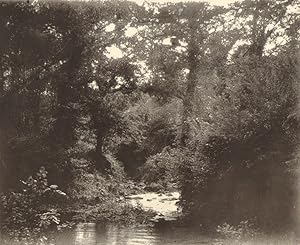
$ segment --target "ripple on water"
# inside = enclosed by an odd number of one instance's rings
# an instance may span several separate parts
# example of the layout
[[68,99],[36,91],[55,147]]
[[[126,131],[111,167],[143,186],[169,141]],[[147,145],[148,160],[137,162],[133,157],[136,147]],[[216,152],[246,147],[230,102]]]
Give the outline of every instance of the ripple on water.
[[[201,244],[210,245],[238,245],[242,244],[253,245],[293,245],[300,244],[300,242],[293,239],[292,237],[290,241],[286,239],[262,239],[254,241],[234,242],[229,240],[221,241],[218,239],[204,235],[197,230],[190,227],[175,227],[169,226],[160,228],[154,227],[124,227],[112,224],[107,224],[83,223],[77,225],[75,229],[58,236],[57,235],[55,245],[197,245]],[[167,194],[148,193],[130,196],[131,202],[136,206],[139,202],[145,209],[151,209],[162,214],[166,217],[173,215],[174,211],[178,215],[176,202],[179,200],[179,192],[175,192]]]
[[162,229],[158,229],[154,227],[123,227],[111,224],[92,224],[80,224],[73,230],[57,237],[55,245],[197,245],[201,244],[212,245],[257,245],[293,245],[300,244],[300,241],[290,235],[286,237],[283,236],[267,238],[260,238],[250,241],[240,241],[224,240],[222,241],[213,237],[208,236],[199,232],[191,227],[167,227]]
[[215,240],[205,237],[197,232],[187,228],[179,228],[171,227],[162,229],[158,229],[153,227],[122,227],[111,224],[79,224],[76,228],[68,234],[65,234],[59,237],[56,241],[57,245],[103,245],[174,245],[183,245],[206,244],[214,244]]

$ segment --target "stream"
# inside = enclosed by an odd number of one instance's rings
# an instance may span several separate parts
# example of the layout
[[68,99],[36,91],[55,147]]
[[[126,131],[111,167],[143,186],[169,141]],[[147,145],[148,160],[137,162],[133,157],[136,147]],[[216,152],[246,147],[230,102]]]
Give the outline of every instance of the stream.
[[[199,227],[181,227],[171,224],[164,226],[137,226],[129,227],[119,226],[115,224],[93,223],[80,223],[72,230],[60,235],[55,238],[54,245],[197,245],[195,244],[219,245],[295,245],[300,243],[293,235],[289,236],[267,237],[262,237],[248,241],[234,241],[227,239],[222,240],[213,236],[205,235],[199,231]],[[180,194],[177,192],[172,192],[163,194],[153,193],[152,192],[128,196],[127,199],[134,205],[140,205],[145,209],[151,209],[157,212],[158,214],[153,221],[154,223],[160,220],[172,221],[176,219],[181,213],[176,204],[178,202]]]
[[[110,223],[80,223],[76,225],[74,229],[67,230],[62,233],[53,234],[53,241],[46,244],[57,245],[197,245],[205,244],[208,245],[295,245],[300,244],[300,240],[297,240],[296,236],[292,234],[288,235],[279,235],[276,237],[260,237],[245,241],[241,240],[220,239],[214,235],[209,235],[201,231],[201,227],[182,227],[173,222],[167,222],[175,220],[181,215],[181,211],[176,204],[179,200],[180,194],[177,192],[171,192],[162,194],[151,192],[147,193],[128,196],[125,198],[133,205],[138,205],[147,210],[154,210],[157,214],[152,220],[155,225],[133,226],[122,226]],[[6,245],[13,245],[11,243]],[[164,225],[158,225],[162,223]]]
[[[55,244],[60,245],[99,245],[145,245],[172,245],[176,244],[181,245],[206,244],[222,244],[219,240],[199,234],[199,230],[197,230],[185,227],[177,227],[170,225],[162,227],[152,226],[137,226],[129,227],[119,226],[115,224],[109,224],[83,223],[77,225],[75,229],[56,238]],[[175,220],[181,213],[176,204],[179,200],[180,192],[173,192],[162,194],[151,192],[148,193],[133,195],[126,197],[133,206],[142,205],[140,206],[147,210],[153,210],[158,214],[153,220],[153,224],[161,220],[170,221]]]

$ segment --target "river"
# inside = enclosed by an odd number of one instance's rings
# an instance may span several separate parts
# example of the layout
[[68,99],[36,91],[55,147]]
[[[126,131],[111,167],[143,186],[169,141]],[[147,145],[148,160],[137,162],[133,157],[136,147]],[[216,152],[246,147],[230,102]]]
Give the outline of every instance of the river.
[[[163,226],[137,226],[127,227],[111,224],[82,223],[77,225],[75,229],[60,235],[55,238],[54,245],[197,245],[205,244],[210,245],[266,245],[295,245],[300,243],[293,235],[289,235],[274,237],[262,237],[244,241],[240,240],[221,239],[207,235],[201,232],[201,228],[191,227],[181,227],[170,224]],[[155,221],[160,219],[167,220],[175,220],[181,213],[176,204],[179,199],[180,194],[177,192],[164,193],[166,194],[148,193],[134,195],[127,197],[133,205],[140,205],[145,209],[152,209],[158,213]]]
[[[162,226],[152,225],[154,226],[121,226],[116,224],[102,223],[81,223],[76,225],[74,229],[69,230],[62,233],[54,234],[53,241],[50,242],[51,245],[197,245],[205,244],[210,245],[295,245],[300,244],[300,241],[296,239],[294,235],[279,235],[276,237],[262,237],[249,240],[236,240],[222,239],[202,233],[200,227],[184,227],[176,226],[172,222]],[[179,199],[179,192],[173,192],[164,194],[152,193],[147,193],[130,196],[126,198],[134,205],[140,205],[146,209],[152,209],[158,213],[157,217],[153,220],[154,225],[158,220],[175,220],[181,213],[176,204]]]
[[105,245],[176,245],[174,244],[181,245],[208,244],[222,244],[216,239],[204,236],[195,231],[187,228],[173,227],[158,228],[146,226],[142,227],[141,226],[135,227],[122,227],[111,224],[106,224],[85,223],[77,226],[75,230],[65,233],[59,237],[56,238],[55,244],[58,245]]
[[205,244],[208,245],[300,245],[300,240],[295,239],[294,235],[273,237],[257,238],[250,240],[236,240],[222,239],[206,235],[191,227],[174,227],[170,226],[162,228],[158,228],[146,226],[142,227],[141,226],[133,227],[124,227],[113,224],[82,223],[77,225],[75,229],[64,233],[56,237],[52,244],[55,245],[197,245]]
[[[70,244],[79,245],[145,245],[172,245],[176,244],[181,245],[206,244],[221,244],[219,240],[202,235],[194,229],[183,227],[178,227],[170,225],[156,227],[158,225],[148,226],[138,226],[126,227],[113,224],[106,224],[102,223],[98,224],[92,223],[83,223],[77,225],[75,229],[61,235],[56,238],[55,245],[62,245]],[[151,192],[128,196],[127,198],[132,205],[140,205],[147,210],[151,209],[159,214],[156,217],[153,221],[164,220],[175,220],[181,213],[176,204],[179,199],[180,194],[177,192],[173,192],[162,194]]]

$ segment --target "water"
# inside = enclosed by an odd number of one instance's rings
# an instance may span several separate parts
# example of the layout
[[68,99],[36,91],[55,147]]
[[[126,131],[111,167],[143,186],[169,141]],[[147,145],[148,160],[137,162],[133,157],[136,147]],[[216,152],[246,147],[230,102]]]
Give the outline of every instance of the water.
[[222,239],[207,235],[192,227],[181,227],[171,226],[160,228],[146,226],[142,227],[141,226],[133,227],[124,227],[112,224],[81,223],[77,225],[75,229],[57,236],[54,240],[52,244],[59,245],[197,245],[205,244],[208,245],[300,245],[300,240],[297,240],[295,236],[291,234],[281,235],[270,237],[262,237],[249,240],[238,240]]
[[[58,245],[107,245],[181,245],[208,244],[220,244],[218,239],[206,236],[200,233],[199,230],[185,227],[178,227],[170,225],[163,227],[136,226],[132,227],[124,227],[113,224],[107,224],[83,223],[77,225],[75,229],[56,238],[55,244]],[[141,205],[146,210],[152,209],[159,214],[158,217],[162,217],[166,220],[175,220],[181,213],[176,204],[180,196],[179,192],[173,192],[161,194],[150,192],[129,196],[128,199],[134,205]]]
[[[281,245],[295,245],[300,244],[300,241],[293,234],[281,235],[270,237],[261,237],[245,241],[238,240],[222,239],[218,238],[214,235],[208,235],[202,232],[200,227],[178,227],[171,223],[163,227],[149,226],[136,226],[126,227],[115,224],[103,223],[81,223],[76,225],[74,229],[60,233],[53,234],[51,242],[45,244],[58,245],[197,245],[205,244],[208,245]],[[180,194],[176,192],[162,194],[148,193],[134,195],[127,197],[133,205],[140,205],[145,209],[151,209],[159,213],[158,218],[163,218],[166,220],[175,220],[181,213],[176,204],[179,199]],[[7,244],[12,245],[12,243]]]
[[176,245],[174,244],[181,245],[208,244],[221,244],[218,239],[207,237],[193,229],[181,227],[172,227],[172,226],[161,228],[141,226],[137,227],[123,227],[111,224],[106,224],[84,223],[85,224],[80,224],[73,230],[58,236],[55,240],[55,245],[122,245]]

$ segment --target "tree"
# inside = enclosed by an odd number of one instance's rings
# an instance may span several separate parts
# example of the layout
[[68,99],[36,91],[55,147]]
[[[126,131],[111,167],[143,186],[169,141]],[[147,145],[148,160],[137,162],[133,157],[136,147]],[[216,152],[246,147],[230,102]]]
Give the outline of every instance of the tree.
[[[2,3],[0,9],[3,13],[1,17],[1,29],[5,35],[1,40],[5,49],[1,49],[2,66],[3,76],[1,80],[1,93],[0,97],[1,117],[0,125],[1,131],[1,143],[7,148],[19,146],[23,146],[19,149],[15,150],[15,158],[7,160],[7,156],[11,156],[8,148],[6,153],[0,158],[8,163],[2,164],[12,168],[18,161],[25,162],[33,166],[44,160],[55,165],[66,161],[68,149],[74,145],[78,138],[76,131],[79,126],[81,117],[86,115],[83,111],[88,100],[93,112],[92,118],[96,120],[92,127],[96,129],[98,138],[97,151],[102,148],[102,134],[108,132],[102,132],[103,125],[99,125],[99,115],[95,116],[95,111],[105,111],[110,119],[110,113],[105,96],[119,89],[112,91],[117,85],[116,78],[124,78],[130,86],[121,86],[124,91],[133,84],[132,67],[126,60],[120,60],[115,62],[108,59],[101,63],[106,48],[113,44],[123,32],[129,18],[130,4],[116,3],[96,3],[83,6],[77,3],[72,4],[64,3],[40,3],[29,5],[22,3]],[[100,58],[100,66],[104,73],[96,74],[101,88],[101,93],[97,100],[89,99],[95,97],[89,86],[94,71],[90,68],[95,57]],[[105,29],[109,22],[116,22],[118,27],[111,39],[110,33],[106,33]],[[32,150],[23,149],[24,140]],[[26,169],[31,171],[32,167],[19,167],[23,170]],[[97,109],[97,104],[100,100],[102,105]],[[117,69],[115,74],[109,74]],[[106,78],[98,79],[102,75]]]
[[266,50],[267,45],[281,46],[282,40],[284,38],[288,40],[289,38],[287,35],[291,26],[293,26],[298,20],[296,9],[299,8],[299,3],[293,0],[283,1],[279,0],[279,1],[274,0],[270,1],[260,0],[255,0],[251,1],[243,1],[232,4],[231,8],[231,12],[235,17],[234,22],[239,30],[240,28],[243,39],[249,43],[247,50],[242,55],[254,55],[260,58]]
[[205,3],[177,3],[179,4],[156,5],[150,6],[149,12],[152,16],[149,20],[151,24],[144,38],[146,39],[151,37],[152,41],[145,48],[151,48],[151,52],[149,52],[148,64],[153,74],[153,78],[150,85],[146,91],[152,92],[159,91],[165,91],[163,86],[167,87],[166,91],[163,96],[178,97],[182,100],[183,107],[182,112],[182,128],[179,142],[182,146],[186,146],[190,136],[190,126],[193,115],[193,107],[195,90],[201,79],[201,76],[205,76],[213,70],[212,67],[217,67],[226,62],[227,54],[236,40],[236,36],[232,36],[225,38],[221,31],[224,21],[222,14],[227,11],[223,8],[213,7]]
[[[294,15],[288,12],[289,6],[293,2],[287,1],[282,5],[274,1],[245,1],[233,5],[237,14],[233,20],[235,26],[231,25],[229,17],[225,35],[235,35],[238,29],[248,43],[236,51],[233,45],[228,55],[226,61],[212,73],[207,76],[209,89],[202,98],[206,98],[205,106],[200,109],[197,101],[197,122],[196,133],[190,142],[190,154],[186,153],[186,157],[181,169],[183,176],[181,189],[183,209],[190,219],[201,220],[205,223],[213,225],[224,222],[231,222],[236,225],[242,220],[252,220],[262,228],[280,229],[294,224],[293,209],[296,194],[295,177],[286,163],[292,161],[298,144],[298,137],[294,137],[299,128],[292,118],[298,104],[295,89],[297,82],[297,65],[296,58],[288,49],[289,45],[282,44],[269,51],[267,49],[270,42],[277,45],[278,30],[275,26],[281,26],[282,36],[286,35],[286,30],[297,21]],[[250,30],[251,35],[247,33],[241,30]],[[232,52],[239,55],[231,57]],[[197,91],[197,95],[201,97],[201,92]],[[247,17],[242,15],[248,13]]]

